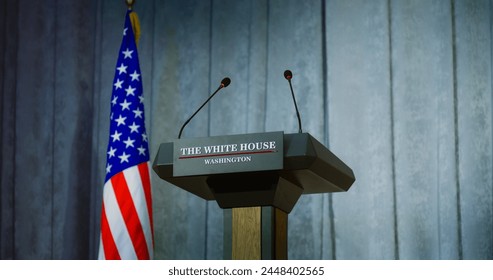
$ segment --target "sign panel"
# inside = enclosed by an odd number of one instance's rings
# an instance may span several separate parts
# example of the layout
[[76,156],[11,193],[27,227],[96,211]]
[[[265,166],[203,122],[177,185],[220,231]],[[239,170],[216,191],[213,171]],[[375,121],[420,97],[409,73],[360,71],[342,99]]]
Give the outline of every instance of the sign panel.
[[201,138],[179,139],[174,142],[173,172],[173,176],[187,176],[213,174],[245,172],[269,170],[279,170],[283,168],[283,132],[270,132],[266,133],[259,133]]

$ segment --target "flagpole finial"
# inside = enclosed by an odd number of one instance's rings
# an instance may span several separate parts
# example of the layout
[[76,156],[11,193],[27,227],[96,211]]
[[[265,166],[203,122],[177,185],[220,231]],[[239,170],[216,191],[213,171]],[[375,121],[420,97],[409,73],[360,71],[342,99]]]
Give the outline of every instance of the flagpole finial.
[[128,9],[132,9],[135,2],[135,0],[125,0],[126,4],[128,8]]

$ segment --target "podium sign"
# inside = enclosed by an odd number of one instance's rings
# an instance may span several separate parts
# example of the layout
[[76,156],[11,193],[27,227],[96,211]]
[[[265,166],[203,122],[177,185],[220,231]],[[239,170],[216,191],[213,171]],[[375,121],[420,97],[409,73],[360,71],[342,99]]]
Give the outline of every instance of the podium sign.
[[182,139],[175,141],[173,147],[173,176],[187,176],[244,172],[276,170],[283,170],[283,132],[270,132],[268,133],[258,133],[243,135],[219,136],[214,137]]

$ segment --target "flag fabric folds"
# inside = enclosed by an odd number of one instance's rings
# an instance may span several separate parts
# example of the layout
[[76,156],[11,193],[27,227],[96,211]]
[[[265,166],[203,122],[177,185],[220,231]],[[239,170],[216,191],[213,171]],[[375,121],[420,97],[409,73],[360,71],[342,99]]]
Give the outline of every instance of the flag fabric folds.
[[109,139],[107,151],[106,176],[103,192],[103,201],[101,217],[101,229],[99,253],[99,259],[153,259],[153,233],[152,200],[150,180],[148,139],[145,126],[142,80],[135,39],[130,18],[132,11],[128,10],[125,19],[123,37],[118,57],[112,90]]

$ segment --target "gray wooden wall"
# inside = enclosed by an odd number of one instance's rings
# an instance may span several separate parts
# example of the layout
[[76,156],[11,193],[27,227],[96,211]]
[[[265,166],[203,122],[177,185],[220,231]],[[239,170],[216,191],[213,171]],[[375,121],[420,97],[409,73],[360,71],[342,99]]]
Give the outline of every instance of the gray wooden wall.
[[[185,128],[184,137],[275,131],[297,132],[297,123],[288,85],[283,76],[284,69],[291,69],[294,74],[293,83],[303,121],[303,128],[322,142],[354,170],[357,180],[348,193],[303,196],[289,217],[289,258],[294,259],[493,259],[493,80],[493,0],[258,0],[242,1],[220,0],[138,0],[134,10],[139,14],[142,31],[139,52],[143,78],[147,127],[150,136],[151,154],[155,155],[159,144],[176,138],[181,125],[218,85],[222,77],[229,76],[233,81]],[[0,0],[0,105],[1,143],[0,259],[74,259],[95,258],[99,239],[99,219],[109,121],[111,87],[126,7],[122,1],[54,1]],[[206,202],[160,180],[152,173],[156,248],[155,257],[159,259],[222,259],[223,212],[215,202]]]

